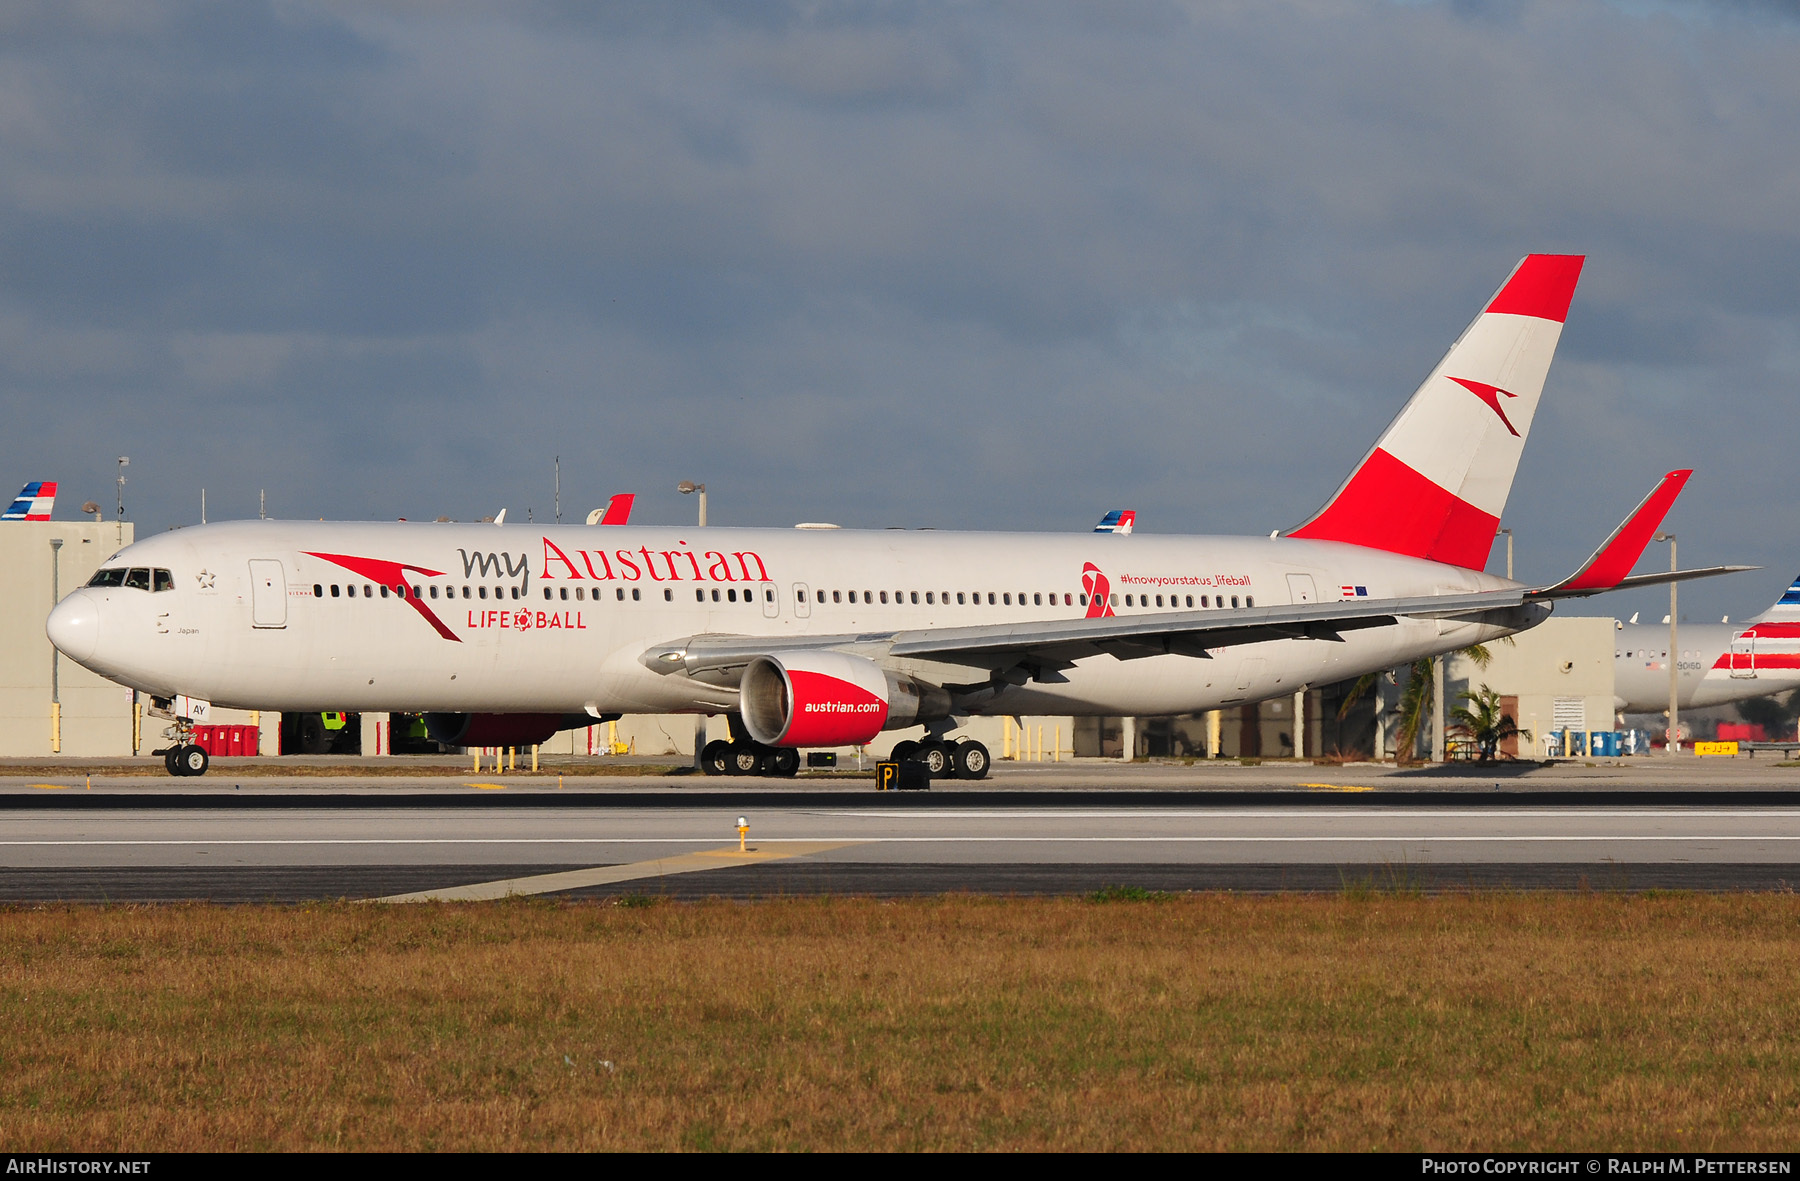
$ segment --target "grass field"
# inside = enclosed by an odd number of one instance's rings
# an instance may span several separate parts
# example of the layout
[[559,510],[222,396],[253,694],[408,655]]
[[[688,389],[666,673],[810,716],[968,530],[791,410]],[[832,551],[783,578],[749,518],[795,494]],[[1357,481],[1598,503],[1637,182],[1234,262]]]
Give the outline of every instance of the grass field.
[[1193,896],[1139,899],[1126,889],[1105,900],[790,900],[751,904],[59,908],[0,911],[0,1135],[9,1149],[840,1148],[1793,1149],[1800,1130],[1800,900],[1791,895]]

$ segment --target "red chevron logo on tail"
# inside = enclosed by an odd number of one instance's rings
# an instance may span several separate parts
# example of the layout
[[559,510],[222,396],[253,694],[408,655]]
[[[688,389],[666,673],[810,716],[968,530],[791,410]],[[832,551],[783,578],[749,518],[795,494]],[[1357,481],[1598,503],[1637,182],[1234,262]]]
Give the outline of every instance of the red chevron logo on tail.
[[1450,377],[1449,379],[1464,387],[1474,394],[1492,409],[1513,436],[1518,437],[1519,433],[1510,422],[1500,404],[1499,397],[1516,398],[1516,394],[1492,385],[1462,378]]

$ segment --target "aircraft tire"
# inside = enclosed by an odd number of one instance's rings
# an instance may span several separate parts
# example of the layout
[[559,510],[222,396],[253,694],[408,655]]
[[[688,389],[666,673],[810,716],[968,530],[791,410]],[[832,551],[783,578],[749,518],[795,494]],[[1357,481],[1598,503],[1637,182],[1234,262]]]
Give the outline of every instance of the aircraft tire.
[[765,755],[762,764],[762,774],[771,777],[792,777],[796,775],[800,764],[799,751],[793,748],[778,748]]
[[975,780],[983,779],[987,776],[991,762],[989,753],[984,744],[974,740],[965,740],[954,746],[952,754],[955,774],[959,778]]
[[761,770],[763,759],[763,750],[753,743],[732,742],[728,746],[727,759],[728,773],[734,775],[757,775]]
[[184,771],[179,767],[176,757],[181,748],[178,746],[167,748],[163,753],[163,760],[167,771],[171,776],[180,777],[184,775]]
[[915,760],[924,764],[929,774],[934,778],[950,777],[955,774],[954,747],[949,743],[933,741],[922,744]]
[[178,774],[193,777],[204,776],[210,764],[210,757],[207,751],[201,746],[190,744],[177,748],[175,762]]
[[921,748],[918,742],[910,740],[904,740],[895,744],[889,756],[889,761],[900,762],[917,759]]
[[702,748],[701,767],[704,775],[719,776],[731,774],[732,770],[729,761],[732,744],[724,740],[715,740],[708,743]]

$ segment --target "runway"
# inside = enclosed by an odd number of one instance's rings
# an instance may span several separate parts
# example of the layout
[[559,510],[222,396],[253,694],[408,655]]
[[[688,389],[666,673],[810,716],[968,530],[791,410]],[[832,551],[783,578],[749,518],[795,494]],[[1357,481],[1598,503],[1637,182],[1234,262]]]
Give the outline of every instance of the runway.
[[[430,798],[261,797],[168,799],[103,796],[77,808],[43,795],[0,813],[0,901],[257,900],[644,895],[750,897],[783,894],[1082,893],[1113,884],[1155,890],[1531,889],[1786,889],[1800,878],[1800,799],[1781,791],[1725,806],[1708,794],[1661,794],[1649,802],[1606,795],[1408,796],[1290,796],[1272,803],[1263,793],[1160,794],[1160,804],[1098,791],[911,797],[816,791],[763,798],[699,793],[679,799],[644,794],[482,798],[482,806],[434,806]],[[749,829],[740,853],[737,826],[740,815]]]

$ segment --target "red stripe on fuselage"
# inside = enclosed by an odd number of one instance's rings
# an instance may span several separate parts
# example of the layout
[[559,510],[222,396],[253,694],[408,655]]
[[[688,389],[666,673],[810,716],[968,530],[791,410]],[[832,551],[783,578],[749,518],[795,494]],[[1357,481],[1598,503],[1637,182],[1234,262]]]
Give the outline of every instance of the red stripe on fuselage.
[[1378,447],[1354,474],[1337,496],[1313,519],[1288,535],[1297,538],[1338,541],[1474,569],[1484,568],[1500,521],[1457,497]]

